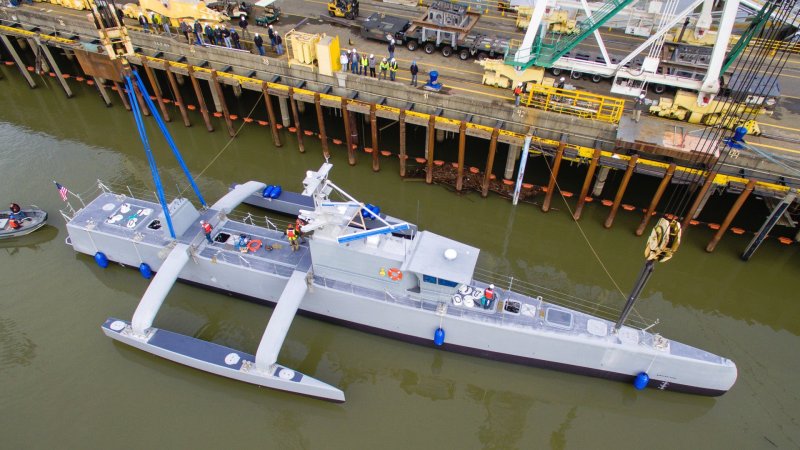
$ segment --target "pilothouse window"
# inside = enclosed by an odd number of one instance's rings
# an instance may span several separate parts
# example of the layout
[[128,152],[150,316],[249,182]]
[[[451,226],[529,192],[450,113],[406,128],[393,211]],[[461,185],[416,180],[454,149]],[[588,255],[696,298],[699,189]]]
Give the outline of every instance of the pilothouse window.
[[457,287],[458,283],[446,279],[438,278],[428,275],[423,275],[423,282],[440,285],[448,287]]
[[546,311],[545,321],[550,325],[556,327],[568,329],[572,328],[573,322],[573,315],[566,311],[558,309],[550,308]]

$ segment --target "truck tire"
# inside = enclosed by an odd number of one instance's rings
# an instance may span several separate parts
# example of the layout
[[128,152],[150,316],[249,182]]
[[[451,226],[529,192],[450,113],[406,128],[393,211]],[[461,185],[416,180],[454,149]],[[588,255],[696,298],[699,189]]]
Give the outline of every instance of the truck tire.
[[435,51],[436,47],[434,43],[429,42],[425,44],[423,48],[426,54],[431,54]]
[[348,12],[347,14],[346,12],[345,18],[349,20],[353,20],[355,17],[353,13],[352,12]]
[[553,68],[550,69],[551,73],[555,76],[559,76],[562,72],[562,69],[553,67],[555,68]]
[[583,74],[582,72],[572,71],[570,74],[570,78],[576,80],[578,80],[582,78]]
[[446,45],[442,47],[441,52],[443,56],[447,57],[451,56],[453,52],[453,48],[451,46],[447,45]]
[[601,75],[595,74],[591,76],[591,81],[595,83],[598,83],[603,80],[603,77]]
[[415,40],[412,39],[407,42],[406,46],[409,51],[415,51],[419,46],[418,42]]
[[666,90],[666,86],[662,84],[654,83],[650,85],[652,91],[657,94],[661,94],[665,92]]
[[487,59],[487,54],[483,52],[479,52],[476,57],[478,61],[482,61],[486,59]]
[[459,59],[464,61],[469,59],[470,55],[470,53],[468,49],[463,49],[458,52]]

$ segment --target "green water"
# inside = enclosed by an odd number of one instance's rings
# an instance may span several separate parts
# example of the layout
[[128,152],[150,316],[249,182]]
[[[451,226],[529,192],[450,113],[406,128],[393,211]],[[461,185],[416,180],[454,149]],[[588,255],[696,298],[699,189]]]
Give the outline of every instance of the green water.
[[[800,300],[794,280],[800,267],[798,250],[769,239],[748,264],[738,259],[749,237],[727,234],[712,256],[703,250],[712,231],[693,227],[675,259],[658,267],[637,308],[642,316],[662,321],[655,329],[668,337],[732,358],[739,366],[739,380],[730,392],[717,399],[650,390],[638,392],[626,384],[478,359],[411,345],[299,317],[295,319],[280,357],[282,363],[343,389],[348,401],[339,405],[251,386],[177,365],[107,339],[99,326],[109,315],[129,319],[148,284],[134,269],[112,266],[104,271],[65,244],[65,225],[57,210],[64,207],[51,181],[55,179],[77,193],[91,193],[95,180],[152,190],[149,170],[130,115],[118,104],[106,109],[93,89],[71,81],[77,97],[67,100],[54,82],[30,91],[19,76],[6,67],[0,84],[0,201],[39,205],[50,213],[49,226],[24,239],[0,242],[2,298],[0,308],[0,448],[217,448],[336,449],[367,448],[797,448],[800,444],[800,395],[797,388]],[[480,266],[561,292],[618,306],[624,301],[590,250],[590,244],[623,292],[628,290],[642,263],[643,239],[632,235],[641,216],[621,210],[612,231],[601,227],[609,210],[596,203],[587,205],[578,229],[559,199],[547,215],[529,203],[514,207],[499,196],[455,195],[447,189],[399,179],[397,158],[383,158],[381,173],[373,173],[362,152],[357,166],[349,167],[340,147],[333,147],[334,181],[353,195],[429,229],[481,248]],[[174,108],[172,132],[207,199],[213,201],[225,192],[229,183],[258,179],[298,191],[305,171],[322,163],[318,140],[306,138],[306,154],[298,154],[295,139],[284,134],[284,148],[273,148],[267,129],[250,123],[230,145],[222,120],[215,119],[216,133],[207,133],[198,114],[192,114],[193,128],[184,128]],[[177,284],[156,319],[157,326],[254,353],[272,309]],[[152,138],[166,187],[182,183],[179,169],[153,131]]]

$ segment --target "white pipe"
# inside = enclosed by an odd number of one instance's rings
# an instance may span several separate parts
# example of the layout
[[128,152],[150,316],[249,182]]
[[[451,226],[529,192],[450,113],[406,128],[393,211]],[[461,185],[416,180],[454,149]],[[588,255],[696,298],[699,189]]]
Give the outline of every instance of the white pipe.
[[512,204],[517,205],[523,180],[531,142],[532,137],[529,133],[525,138],[523,147],[522,151],[520,155],[520,164],[513,196]]
[[735,20],[738,12],[740,0],[726,0],[725,6],[718,30],[717,38],[713,48],[707,71],[698,98],[698,104],[701,105],[708,103],[703,101],[707,97],[709,103],[713,97],[719,90],[719,78]]

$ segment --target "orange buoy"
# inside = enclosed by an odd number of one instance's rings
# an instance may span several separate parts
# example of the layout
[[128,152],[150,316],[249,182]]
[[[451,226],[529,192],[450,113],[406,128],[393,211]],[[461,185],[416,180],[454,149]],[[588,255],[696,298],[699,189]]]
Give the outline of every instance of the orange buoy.
[[623,203],[622,208],[627,211],[631,211],[635,210],[635,207],[632,205],[624,204]]
[[489,177],[490,180],[494,180],[496,179],[496,175],[492,174],[490,174]]
[[435,160],[433,161],[434,165],[435,165],[440,167],[444,165],[445,162],[442,160]]
[[95,84],[94,80],[88,79],[86,81],[86,84],[91,86]]
[[34,67],[32,66],[27,66],[26,68],[29,72],[33,72],[34,71]]
[[718,230],[722,227],[718,224],[714,223],[710,223],[708,224],[709,228],[710,228],[714,230]]
[[574,194],[570,192],[566,191],[561,191],[562,196],[566,198],[571,198]]
[[294,133],[298,130],[294,127],[290,127],[292,126],[288,127],[288,131],[292,132],[290,133]]
[[585,202],[589,203],[593,201],[594,200],[593,197],[589,196],[586,196],[584,199]]
[[276,124],[276,128],[280,130],[281,129],[283,128],[283,125],[281,124]]
[[392,280],[394,281],[398,281],[402,280],[402,272],[397,268],[390,268],[387,273],[388,277]]
[[12,61],[5,61],[5,65],[9,66],[14,65],[14,62]]
[[415,158],[416,162],[422,164],[427,162],[428,161],[424,158],[422,157],[419,157]]
[[49,72],[49,74],[48,75],[53,78],[57,77],[55,76],[57,75],[53,72]]
[[739,235],[741,235],[745,233],[745,230],[741,228],[736,227],[732,227],[731,230],[732,233]]
[[370,147],[364,147],[364,149],[363,149],[365,153],[372,153],[373,151],[374,150]]
[[170,104],[172,101],[171,100],[167,98],[163,98],[162,101],[165,104]]
[[460,165],[456,162],[451,162],[451,165],[452,167],[457,169],[459,166]]
[[196,107],[197,106],[189,104],[191,105],[187,105],[187,109],[192,110],[192,111],[196,110]]
[[514,185],[514,181],[509,179],[505,179],[505,177],[502,181],[504,185],[505,185],[509,186]]
[[671,214],[665,214],[665,218],[670,221],[675,219],[677,217]]
[[246,123],[252,123],[254,120],[253,119],[249,117],[246,117],[242,120]]
[[696,220],[693,219],[689,221],[689,224],[695,226],[699,224],[700,224],[700,222]]
[[236,120],[238,119],[238,115],[229,115],[229,118],[232,120]]
[[156,96],[152,95],[149,96],[152,101],[154,101],[158,98]]
[[529,190],[533,189],[534,185],[529,183],[522,183],[522,188],[528,190]]
[[470,167],[469,169],[470,173],[477,174],[480,172],[479,168],[475,167]]
[[410,157],[407,155],[398,154],[398,158],[402,160],[406,160]]
[[[267,121],[259,120],[257,121],[258,125],[263,126],[269,125]],[[193,109],[192,107],[191,109]]]
[[778,237],[778,241],[782,244],[787,245],[791,244],[794,241],[790,238],[786,237],[781,236],[783,237]]
[[336,139],[332,139],[333,144],[337,145],[341,145],[343,143],[342,140]]
[[218,118],[222,117],[222,113],[220,112],[215,112],[214,111],[213,116]]
[[387,157],[391,156],[392,152],[387,150],[382,150],[380,152],[382,156]]
[[354,151],[355,150],[357,149],[357,145],[356,144],[352,144],[351,147]]
[[[75,79],[80,82],[84,81],[85,78],[80,76],[77,76]],[[117,90],[117,86],[115,84],[113,87],[114,90]]]
[[312,130],[304,130],[304,134],[307,136],[311,136],[315,134],[314,133]]
[[602,205],[608,207],[613,205],[613,201],[607,199],[603,199],[601,202]]
[[62,74],[62,78],[67,79],[68,79],[72,76],[69,74]]

